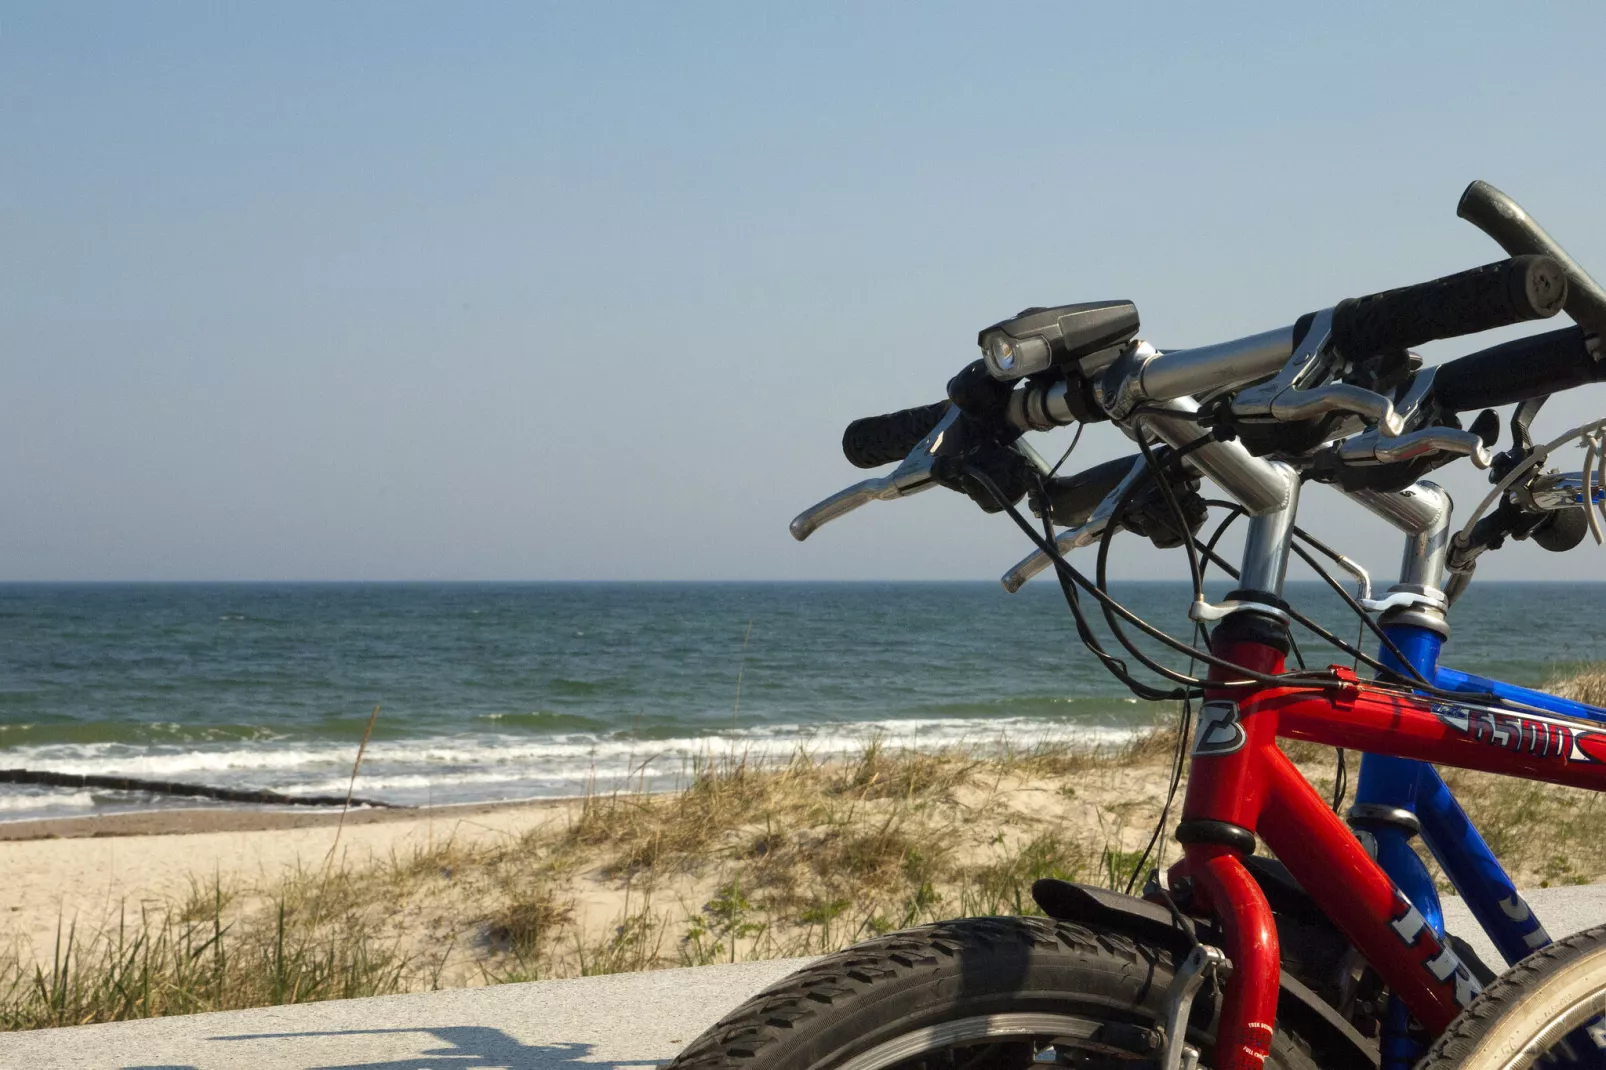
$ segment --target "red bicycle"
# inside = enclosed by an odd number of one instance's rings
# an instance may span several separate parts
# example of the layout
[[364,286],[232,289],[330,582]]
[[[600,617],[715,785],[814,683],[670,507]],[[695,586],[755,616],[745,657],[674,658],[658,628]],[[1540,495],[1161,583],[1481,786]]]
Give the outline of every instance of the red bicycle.
[[[1449,500],[1421,476],[1463,456],[1486,468],[1499,425],[1492,412],[1463,430],[1454,412],[1536,398],[1606,376],[1598,338],[1577,328],[1495,347],[1425,371],[1408,347],[1578,308],[1569,280],[1606,323],[1606,296],[1557,249],[1325,308],[1279,330],[1199,349],[1164,354],[1137,338],[1137,313],[1126,301],[1032,309],[981,332],[984,357],[949,383],[949,402],[851,424],[843,448],[862,467],[908,455],[892,474],[848,488],[793,521],[796,538],[863,504],[945,485],[1013,518],[1039,549],[1005,584],[1052,565],[1085,644],[1140,696],[1201,698],[1177,837],[1184,857],[1138,897],[1056,880],[1038,881],[1032,893],[1047,917],[966,918],[890,934],[827,957],[754,997],[688,1046],[671,1068],[763,1067],[767,1070],[1021,1070],[1034,1065],[1133,1068],[1377,1067],[1379,1019],[1403,1005],[1423,1041],[1441,1035],[1491,975],[1451,938],[1440,936],[1276,744],[1280,738],[1606,791],[1606,725],[1525,708],[1518,701],[1443,691],[1422,680],[1362,680],[1350,668],[1287,669],[1293,623],[1321,631],[1282,599],[1304,484],[1327,482],[1406,531],[1406,555],[1391,609],[1444,623]],[[1203,650],[1143,622],[1065,560],[1064,551],[1100,543],[1100,570],[1117,527],[1187,551],[1194,582],[1193,620],[1215,625]],[[1061,479],[1018,441],[1023,430],[1113,419],[1137,441],[1142,456]],[[1215,560],[1215,540],[1199,543],[1201,477],[1217,483],[1249,518],[1235,589],[1221,604],[1205,601],[1200,561]],[[1127,651],[1175,689],[1143,684],[1093,635],[1081,603],[1094,599]],[[1210,666],[1204,679],[1162,664],[1126,640],[1128,627]],[[1015,505],[1028,493],[1043,523],[1040,533]],[[1581,502],[1597,500],[1586,473]]]
[[[1171,883],[1192,879],[1222,926],[1222,950],[1233,964],[1215,1047],[1214,1067],[1259,1067],[1267,1055],[1277,1010],[1278,936],[1267,898],[1243,864],[1258,836],[1423,1024],[1435,1034],[1442,1032],[1482,987],[1454,950],[1443,942],[1275,743],[1278,737],[1606,791],[1606,733],[1587,723],[1530,713],[1429,699],[1355,679],[1348,669],[1333,667],[1347,686],[1322,692],[1282,687],[1213,692],[1203,707],[1178,837],[1186,856],[1170,873]],[[1227,620],[1212,636],[1212,648],[1227,660],[1271,675],[1281,672],[1287,647],[1247,616]]]

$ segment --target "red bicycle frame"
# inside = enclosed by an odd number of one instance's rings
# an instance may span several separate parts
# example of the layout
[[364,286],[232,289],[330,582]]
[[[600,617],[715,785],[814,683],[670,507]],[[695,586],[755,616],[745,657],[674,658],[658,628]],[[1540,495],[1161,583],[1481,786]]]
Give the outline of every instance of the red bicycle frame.
[[[1208,689],[1194,744],[1188,788],[1178,837],[1185,847],[1184,869],[1222,924],[1225,951],[1233,965],[1222,1007],[1214,1065],[1219,1070],[1258,1070],[1267,1055],[1276,1016],[1280,969],[1277,932],[1266,898],[1241,861],[1257,834],[1427,1029],[1440,1033],[1479,989],[1475,979],[1275,743],[1278,737],[1606,791],[1606,733],[1597,725],[1552,716],[1424,698],[1360,681],[1349,670],[1335,667],[1344,686],[1320,691],[1307,686]],[[1213,653],[1234,664],[1268,674],[1283,671],[1283,654],[1274,644],[1237,637],[1220,643]],[[1217,668],[1213,681],[1233,675]]]

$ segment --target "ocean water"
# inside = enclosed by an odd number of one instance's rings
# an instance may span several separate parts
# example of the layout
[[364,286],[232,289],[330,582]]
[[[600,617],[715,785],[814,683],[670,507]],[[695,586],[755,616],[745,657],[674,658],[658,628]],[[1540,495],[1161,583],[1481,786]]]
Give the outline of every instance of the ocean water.
[[[382,708],[355,788],[358,795],[414,805],[565,795],[626,780],[664,787],[684,777],[692,762],[733,752],[784,756],[800,745],[822,755],[855,751],[874,738],[910,746],[1117,740],[1154,721],[1157,708],[1131,699],[1080,646],[1057,587],[1041,581],[1010,597],[996,584],[237,584],[0,585],[0,767],[98,773],[310,793],[344,793],[369,712]],[[1445,663],[1529,685],[1606,653],[1605,584],[1485,584],[1458,603]],[[136,795],[0,785],[0,821],[200,803]],[[1134,610],[1178,635],[1187,635],[1185,584],[1129,582],[1116,591]],[[1357,623],[1324,587],[1295,584],[1289,597],[1353,641]],[[1312,664],[1349,660],[1309,639],[1304,647]]]

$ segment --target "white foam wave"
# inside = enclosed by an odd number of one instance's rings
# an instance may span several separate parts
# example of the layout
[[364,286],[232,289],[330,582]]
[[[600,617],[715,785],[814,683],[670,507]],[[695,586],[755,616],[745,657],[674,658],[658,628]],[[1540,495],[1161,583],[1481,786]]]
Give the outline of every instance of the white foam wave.
[[[529,784],[533,778],[512,770],[501,773],[444,773],[433,775],[422,773],[387,775],[360,774],[355,782],[362,793],[370,795],[376,792],[393,791],[423,791],[446,786],[458,786],[508,784],[512,783]],[[316,781],[295,785],[286,789],[288,794],[312,795],[344,792],[351,782],[348,777]],[[547,778],[558,780],[561,784],[563,778]]]
[[[801,748],[819,760],[852,755],[875,740],[888,747],[927,750],[958,747],[981,751],[1049,742],[1106,746],[1128,741],[1143,729],[1034,718],[934,718],[806,725],[750,726],[708,735],[686,734],[664,739],[582,733],[541,736],[483,733],[370,743],[354,788],[358,795],[405,803],[457,802],[579,794],[589,787],[638,781],[653,787],[672,787],[684,781],[699,763],[738,759],[761,763],[785,760]],[[196,745],[58,744],[6,749],[6,763],[53,772],[201,782],[226,787],[269,788],[297,794],[343,794],[350,782],[354,745],[327,743],[291,745],[266,739]],[[88,793],[53,797],[0,790],[0,808],[14,815],[65,806],[82,808],[97,805]]]
[[0,795],[0,812],[9,811],[50,811],[60,809],[88,809],[96,806],[96,800],[92,793],[86,791],[63,794],[28,794]]
[[[746,752],[758,756],[803,748],[821,757],[856,751],[875,739],[888,746],[930,749],[952,746],[1077,742],[1097,746],[1130,740],[1140,729],[1027,719],[928,718],[819,725],[759,726],[714,734],[653,739],[573,733],[540,738],[497,734],[482,734],[370,743],[365,752],[364,765],[499,767],[532,763],[592,766],[599,763]],[[231,746],[170,747],[158,745],[140,747],[123,743],[59,744],[12,748],[7,754],[8,763],[55,772],[84,775],[107,774],[160,779],[194,773],[311,772],[349,769],[356,749],[348,744],[285,746],[253,742]]]
[[15,748],[8,752],[8,760],[28,768],[76,775],[118,775],[149,779],[163,779],[195,772],[218,774],[243,771],[290,771],[327,765],[335,768],[343,761],[349,767],[355,748],[278,748],[266,746],[224,749],[202,748],[171,751],[154,747],[146,750],[125,744],[89,744]]

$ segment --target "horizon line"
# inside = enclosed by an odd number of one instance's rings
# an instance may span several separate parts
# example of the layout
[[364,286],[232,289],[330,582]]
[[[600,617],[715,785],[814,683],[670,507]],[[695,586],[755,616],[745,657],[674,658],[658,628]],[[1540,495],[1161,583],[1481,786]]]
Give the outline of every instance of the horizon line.
[[[266,578],[196,579],[163,578],[145,579],[8,579],[0,578],[0,587],[55,586],[119,586],[296,585],[301,586],[372,585],[376,586],[431,585],[546,585],[553,586],[689,584],[710,585],[809,585],[892,584],[915,585],[1000,585],[997,579],[944,578],[940,579],[887,578],[651,578],[595,579],[510,578],[490,579],[432,578],[272,579]],[[1579,579],[1572,577],[1482,579],[1478,587],[1502,584],[1606,584],[1606,579]],[[1191,585],[1187,576],[1165,579],[1112,577],[1110,583]],[[1286,584],[1327,586],[1322,580],[1314,578],[1287,579]],[[1054,590],[1052,583],[1032,585]],[[1231,582],[1227,576],[1220,582]]]

